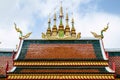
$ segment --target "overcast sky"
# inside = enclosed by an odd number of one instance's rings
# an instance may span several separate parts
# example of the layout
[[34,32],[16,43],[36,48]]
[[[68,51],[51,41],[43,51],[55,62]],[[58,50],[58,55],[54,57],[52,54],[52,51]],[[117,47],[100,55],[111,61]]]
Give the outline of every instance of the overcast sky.
[[[52,21],[53,19],[53,15],[56,10],[57,16],[57,24],[59,21],[59,13],[60,1],[62,0],[0,0],[0,42],[3,42],[0,44],[0,48],[15,48],[16,46],[19,42],[19,34],[15,31],[14,26],[14,22],[20,27],[24,34],[25,34],[29,32],[33,32],[30,38],[35,38],[40,39],[41,37],[41,33],[46,31],[48,23],[47,25],[47,23],[49,14],[50,12],[50,17]],[[71,27],[71,22],[72,12],[74,17],[75,23],[75,27],[77,31],[82,33],[82,37],[93,37],[90,31],[96,32],[96,33],[100,34],[101,29],[103,29],[109,21],[109,28],[104,34],[105,38],[103,39],[105,46],[105,48],[120,48],[120,24],[120,0],[63,0],[62,4],[64,9],[64,16],[66,13],[66,8],[68,8],[69,18],[69,24]],[[52,27],[53,22],[53,20],[51,25]],[[65,17],[64,20],[65,21]],[[65,26],[65,22],[64,23]]]

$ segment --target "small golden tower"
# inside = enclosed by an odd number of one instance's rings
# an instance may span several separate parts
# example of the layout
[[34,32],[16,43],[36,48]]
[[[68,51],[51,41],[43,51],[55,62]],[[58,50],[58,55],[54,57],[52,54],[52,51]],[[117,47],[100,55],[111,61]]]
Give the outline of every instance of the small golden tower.
[[52,30],[52,36],[57,36],[57,32],[56,19],[56,13],[54,13],[54,17],[53,21],[54,19],[54,24]]
[[58,31],[58,36],[60,37],[64,37],[64,27],[62,22],[63,16],[63,12],[62,3],[61,1],[60,13],[59,18],[60,16],[60,23]]
[[49,17],[48,22],[48,28],[46,34],[47,37],[50,37],[51,35],[51,29],[50,24],[51,22]]
[[65,36],[70,36],[70,28],[68,23],[69,19],[68,17],[68,13],[66,13],[66,23],[65,32]]
[[72,37],[76,37],[76,31],[74,27],[74,18],[72,18],[72,24],[71,35]]

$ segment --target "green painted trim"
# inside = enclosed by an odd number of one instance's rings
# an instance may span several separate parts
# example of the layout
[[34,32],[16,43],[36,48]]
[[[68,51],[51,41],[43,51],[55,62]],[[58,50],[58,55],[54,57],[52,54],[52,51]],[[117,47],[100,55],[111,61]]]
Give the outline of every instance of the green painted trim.
[[12,52],[0,52],[0,56],[10,56],[8,57],[12,56]]
[[112,57],[116,56],[119,56],[120,58],[120,52],[108,52],[109,56],[111,57],[114,56]]

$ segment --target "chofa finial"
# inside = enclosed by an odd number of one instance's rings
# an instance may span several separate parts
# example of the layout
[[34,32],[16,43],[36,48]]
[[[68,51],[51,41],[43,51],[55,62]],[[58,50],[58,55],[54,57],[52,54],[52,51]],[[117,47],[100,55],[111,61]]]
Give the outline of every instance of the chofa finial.
[[104,29],[101,30],[101,34],[99,36],[97,33],[93,32],[91,32],[95,38],[102,39],[104,38],[103,32],[106,32],[109,26],[109,22],[104,28]]
[[16,23],[14,23],[15,29],[18,33],[20,33],[19,39],[25,39],[29,37],[32,33],[33,32],[28,33],[25,35],[23,35],[22,30],[21,32],[20,28],[17,27]]

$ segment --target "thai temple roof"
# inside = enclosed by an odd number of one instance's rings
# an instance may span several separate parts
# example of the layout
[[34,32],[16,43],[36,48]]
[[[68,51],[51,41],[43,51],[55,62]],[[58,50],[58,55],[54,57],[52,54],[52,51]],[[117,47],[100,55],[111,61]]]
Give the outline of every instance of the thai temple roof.
[[[66,24],[63,23],[63,18],[64,14],[62,5],[60,6],[59,21],[59,25],[57,26],[56,24],[57,16],[55,11],[54,15],[54,19],[53,17],[54,23],[52,27],[51,26],[51,18],[48,19],[48,27],[46,31],[47,32],[42,33],[42,39],[25,39],[28,38],[31,34],[31,32],[25,35],[24,36],[22,32],[19,28],[18,29],[16,23],[15,26],[16,31],[20,33],[20,38],[19,36],[20,42],[18,47],[16,51],[10,50],[0,49],[0,71],[1,69],[0,76],[0,80],[2,76],[8,79],[6,80],[51,80],[55,79],[58,80],[68,79],[71,80],[79,80],[77,79],[84,80],[114,80],[117,78],[115,77],[120,78],[120,67],[119,69],[120,63],[120,54],[120,50],[113,50],[106,49],[104,48],[104,44],[102,39],[104,38],[103,32],[104,32],[108,29],[108,25],[102,30],[100,35],[96,34],[95,32],[91,32],[95,38],[82,38],[81,36],[81,32],[77,33],[76,34],[76,29],[74,25],[75,21],[73,16],[71,20],[71,24],[72,25],[68,24],[69,19],[70,21],[68,12],[67,11],[65,16]],[[115,64],[117,64],[116,66],[115,68]]]
[[98,59],[103,60],[105,55],[102,54],[105,54],[101,51],[103,50],[102,47],[101,41],[97,39],[91,40],[31,40],[27,39],[29,40],[23,40],[20,53],[19,52],[18,58],[16,58],[17,60],[26,59],[51,59],[49,58],[54,59],[65,59],[63,58],[68,59],[73,59],[71,58],[76,59]]

